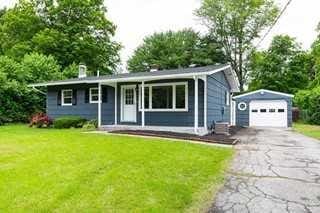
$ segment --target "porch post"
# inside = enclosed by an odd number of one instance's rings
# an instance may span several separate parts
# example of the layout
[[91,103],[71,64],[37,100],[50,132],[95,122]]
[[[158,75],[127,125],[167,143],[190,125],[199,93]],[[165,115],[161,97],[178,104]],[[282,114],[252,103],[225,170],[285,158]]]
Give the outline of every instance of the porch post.
[[145,103],[144,105],[145,99],[145,91],[144,87],[145,89],[144,83],[146,82],[142,81],[141,92],[141,109],[142,119],[141,117],[142,121],[142,127],[146,126],[145,125]]
[[101,98],[101,83],[98,83],[98,127],[101,127],[101,101],[102,103]]
[[194,131],[197,135],[198,131],[198,76],[194,76],[194,82],[195,80],[194,87]]
[[114,119],[114,124],[117,125],[118,124],[117,120],[118,122],[117,117],[117,103],[118,99],[117,88],[118,90],[117,85],[118,85],[116,81],[115,84],[115,94],[114,92],[115,96],[115,99],[114,97],[115,103],[114,107],[115,107],[114,113],[115,113],[114,118],[115,120]]
[[203,81],[204,79],[204,126],[206,132],[207,130],[207,76],[204,76]]

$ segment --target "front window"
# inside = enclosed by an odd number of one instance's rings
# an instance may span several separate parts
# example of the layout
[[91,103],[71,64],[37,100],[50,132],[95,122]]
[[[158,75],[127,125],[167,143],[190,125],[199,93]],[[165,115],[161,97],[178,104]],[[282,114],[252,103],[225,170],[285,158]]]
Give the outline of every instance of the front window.
[[[188,102],[187,104],[188,96],[188,82],[178,82],[176,83],[163,83],[149,84],[145,85],[144,98],[144,103],[145,111],[188,111]],[[142,101],[141,97],[142,93],[141,90],[141,86],[139,86],[139,108],[141,111]]]
[[156,86],[152,87],[152,108],[155,109],[172,109],[173,107],[173,91],[172,86]]
[[90,88],[90,103],[98,103],[99,99],[99,89],[97,88]]
[[62,90],[62,98],[61,96],[62,100],[62,105],[65,106],[71,106],[72,104],[72,97],[73,93],[71,89],[69,90]]

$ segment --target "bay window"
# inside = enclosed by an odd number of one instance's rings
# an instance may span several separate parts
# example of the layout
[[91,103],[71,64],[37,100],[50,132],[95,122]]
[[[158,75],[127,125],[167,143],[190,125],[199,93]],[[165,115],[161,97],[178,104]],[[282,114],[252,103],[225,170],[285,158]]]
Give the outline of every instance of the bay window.
[[[145,95],[144,100],[144,105],[145,111],[188,111],[188,82],[178,82],[176,83],[166,83],[146,84],[144,94]],[[141,88],[141,84],[139,87],[139,109],[141,112],[142,101],[141,94],[142,96]]]

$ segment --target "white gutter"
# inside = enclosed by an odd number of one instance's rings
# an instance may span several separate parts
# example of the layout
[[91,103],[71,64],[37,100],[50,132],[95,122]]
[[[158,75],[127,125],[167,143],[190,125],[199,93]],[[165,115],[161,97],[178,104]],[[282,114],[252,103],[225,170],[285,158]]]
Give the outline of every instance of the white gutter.
[[[189,73],[173,74],[154,76],[144,76],[132,77],[128,77],[109,79],[88,80],[70,81],[46,83],[33,84],[29,85],[30,87],[51,86],[65,85],[76,84],[81,84],[86,83],[84,84],[95,83],[112,83],[119,82],[138,81],[142,81],[159,80],[164,79],[183,78],[193,78],[194,76],[209,75],[225,70],[231,68],[231,67],[232,66],[228,65],[227,66],[217,69],[210,71],[201,72]],[[236,83],[235,87],[239,87],[237,78],[234,74],[233,70],[231,69],[232,74],[234,79]]]

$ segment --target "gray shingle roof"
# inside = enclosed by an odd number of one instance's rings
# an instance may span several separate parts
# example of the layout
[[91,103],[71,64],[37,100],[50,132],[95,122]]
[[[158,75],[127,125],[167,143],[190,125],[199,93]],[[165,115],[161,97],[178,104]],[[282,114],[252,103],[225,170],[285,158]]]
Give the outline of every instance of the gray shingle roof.
[[81,78],[76,78],[64,80],[47,82],[45,83],[33,84],[29,86],[40,86],[61,85],[69,84],[86,83],[95,83],[101,81],[124,81],[127,79],[138,78],[136,79],[143,78],[150,78],[150,79],[159,77],[159,78],[167,76],[185,75],[206,73],[209,72],[217,70],[224,70],[224,68],[230,70],[229,65],[223,64],[219,65],[213,65],[201,67],[187,68],[183,68],[167,70],[161,70],[153,72],[144,72],[128,73],[116,74],[100,76],[96,76]]

